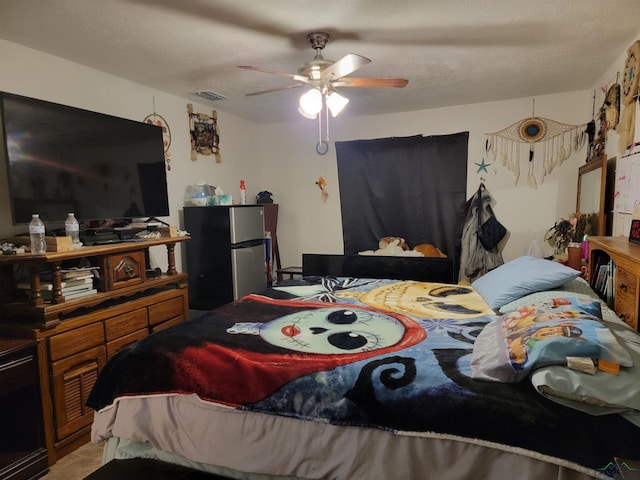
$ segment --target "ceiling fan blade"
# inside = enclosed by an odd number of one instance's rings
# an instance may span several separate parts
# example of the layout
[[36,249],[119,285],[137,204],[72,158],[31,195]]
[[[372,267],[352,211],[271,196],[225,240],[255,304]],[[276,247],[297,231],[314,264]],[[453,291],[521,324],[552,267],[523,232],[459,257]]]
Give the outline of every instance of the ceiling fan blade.
[[371,87],[378,88],[387,87],[402,88],[408,85],[408,79],[392,78],[366,78],[344,77],[336,81],[332,82],[332,85],[338,87]]
[[336,79],[347,75],[367,64],[371,62],[371,60],[363,56],[355,54],[348,54],[335,62],[321,71],[321,79],[326,79],[332,77]]
[[246,94],[246,96],[254,96],[273,92],[290,89],[293,88],[301,87],[303,85],[301,84],[293,84],[291,85],[282,87],[278,87],[270,89]]
[[310,82],[308,78],[300,75],[283,72],[258,67],[250,66],[238,66],[238,68],[249,70],[256,71],[264,73],[276,75],[292,79],[301,82],[306,83]]

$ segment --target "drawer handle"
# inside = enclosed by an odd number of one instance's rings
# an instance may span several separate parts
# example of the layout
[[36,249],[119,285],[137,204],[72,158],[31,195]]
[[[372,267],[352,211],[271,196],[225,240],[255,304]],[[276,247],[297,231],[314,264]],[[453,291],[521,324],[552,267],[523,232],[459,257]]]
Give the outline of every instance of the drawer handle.
[[128,262],[124,265],[123,269],[125,276],[129,278],[133,277],[135,273],[135,269],[133,264],[129,262]]
[[620,284],[619,282],[619,289],[626,292],[627,290],[627,286],[626,284],[621,282]]

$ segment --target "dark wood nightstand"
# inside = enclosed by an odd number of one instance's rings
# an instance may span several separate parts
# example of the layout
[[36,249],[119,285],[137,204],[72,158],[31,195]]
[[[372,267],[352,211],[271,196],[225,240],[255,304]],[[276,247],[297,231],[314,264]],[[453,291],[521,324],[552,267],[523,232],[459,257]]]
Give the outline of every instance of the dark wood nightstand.
[[0,423],[2,427],[2,435],[0,435],[0,480],[9,479],[13,480],[34,479],[44,476],[48,471],[48,458],[44,438],[40,402],[40,394],[36,353],[36,342],[31,340],[12,339],[0,338]]

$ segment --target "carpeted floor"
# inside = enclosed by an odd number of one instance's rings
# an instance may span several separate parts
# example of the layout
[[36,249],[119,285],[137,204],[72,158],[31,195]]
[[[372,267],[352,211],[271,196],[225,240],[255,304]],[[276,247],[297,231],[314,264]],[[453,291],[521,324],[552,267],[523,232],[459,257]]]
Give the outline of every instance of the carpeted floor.
[[92,472],[98,469],[102,464],[102,460],[103,444],[88,443],[64,457],[57,462],[50,468],[50,472],[41,479],[46,480],[82,480]]

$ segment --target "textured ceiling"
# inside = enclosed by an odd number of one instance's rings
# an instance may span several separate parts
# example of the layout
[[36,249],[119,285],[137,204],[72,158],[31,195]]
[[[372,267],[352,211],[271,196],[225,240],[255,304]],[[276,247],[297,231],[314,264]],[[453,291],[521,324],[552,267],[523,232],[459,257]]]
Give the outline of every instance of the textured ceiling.
[[[302,89],[291,89],[255,96],[245,94],[297,83],[285,77],[238,69],[240,64],[293,73],[315,55],[305,38],[309,32],[326,31],[332,36],[322,56],[335,61],[348,53],[357,53],[373,60],[352,75],[359,77],[401,77],[410,80],[407,88],[342,88],[341,93],[352,100],[341,115],[366,115],[426,109],[588,89],[640,33],[640,0],[349,0],[1,0],[0,5],[0,38],[101,70],[259,123],[280,122],[298,119],[297,102]],[[190,92],[210,90],[226,98],[213,102],[195,99]]]

